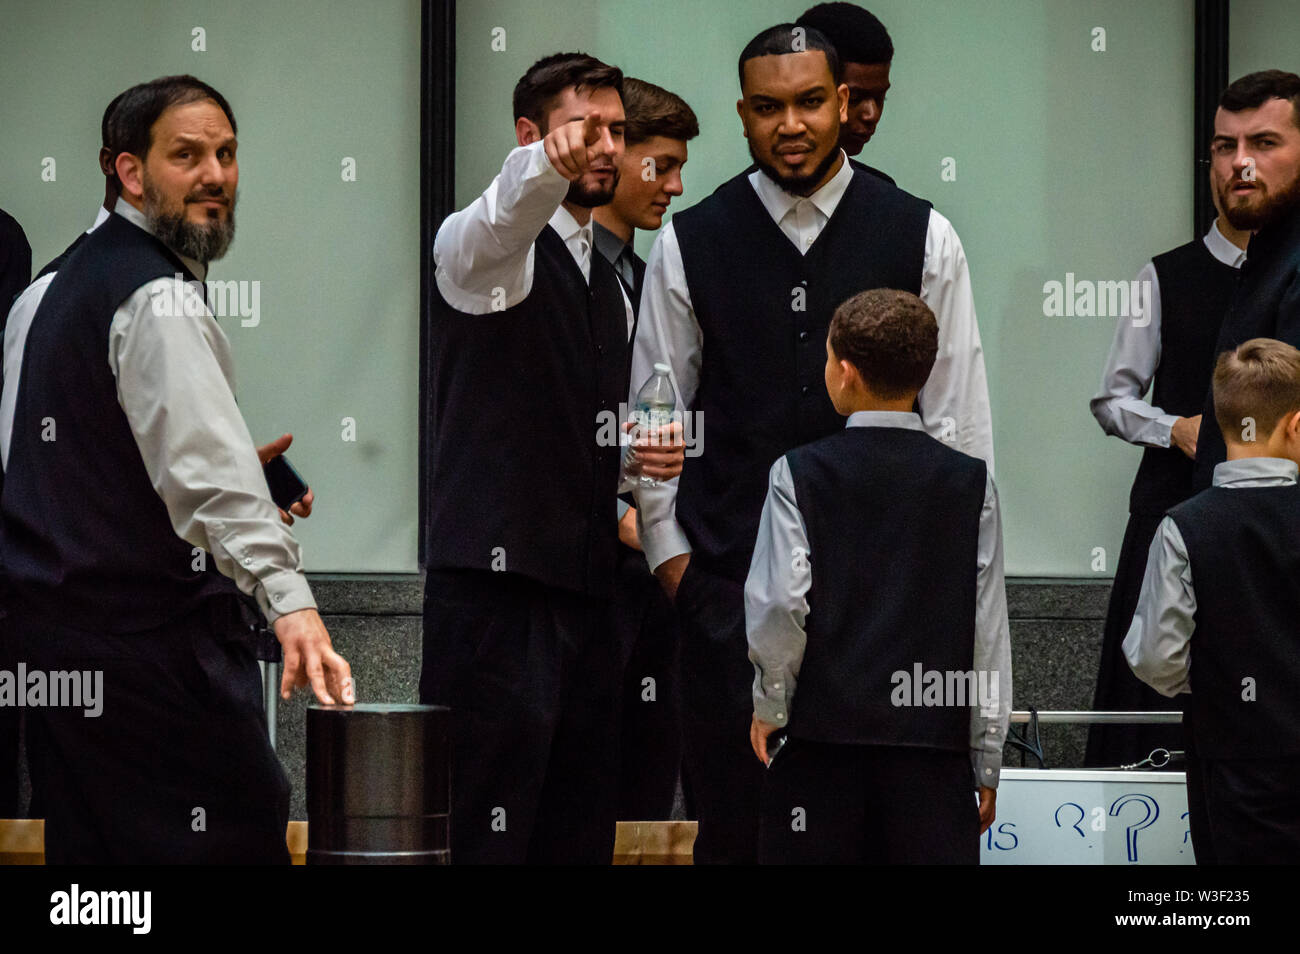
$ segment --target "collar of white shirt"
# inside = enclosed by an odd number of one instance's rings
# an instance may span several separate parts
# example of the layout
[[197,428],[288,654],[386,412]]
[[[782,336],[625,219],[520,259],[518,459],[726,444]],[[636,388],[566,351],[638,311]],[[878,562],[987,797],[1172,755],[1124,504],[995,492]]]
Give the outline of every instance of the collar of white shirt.
[[1296,462],[1288,459],[1265,457],[1250,457],[1225,461],[1216,465],[1213,474],[1213,486],[1227,486],[1246,487],[1296,484],[1299,469]]
[[585,225],[580,225],[573,216],[564,206],[560,205],[550,219],[549,224],[559,235],[571,252],[588,282],[590,282],[590,255],[593,245],[592,230],[590,221]]
[[[125,218],[133,224],[149,233],[154,234],[150,228],[146,216],[120,196],[114,208],[114,212]],[[206,267],[196,260],[180,254],[174,248],[172,250],[194,276],[201,281],[205,280],[206,274]]]
[[920,416],[914,412],[884,411],[855,411],[848,416],[846,427],[866,427],[870,426],[900,428],[920,431],[924,430]]
[[86,234],[91,233],[106,221],[111,213],[101,204],[97,211],[96,217],[92,226],[86,230]]
[[749,180],[760,200],[774,221],[779,224],[801,201],[808,200],[828,219],[832,216],[844,194],[853,175],[853,170],[847,157],[841,148],[841,166],[834,176],[813,193],[806,197],[791,194],[780,187],[763,170],[757,169],[749,175]]
[[1216,220],[1203,238],[1205,246],[1218,261],[1235,268],[1240,268],[1246,257],[1246,251],[1237,247],[1225,237],[1218,228]]

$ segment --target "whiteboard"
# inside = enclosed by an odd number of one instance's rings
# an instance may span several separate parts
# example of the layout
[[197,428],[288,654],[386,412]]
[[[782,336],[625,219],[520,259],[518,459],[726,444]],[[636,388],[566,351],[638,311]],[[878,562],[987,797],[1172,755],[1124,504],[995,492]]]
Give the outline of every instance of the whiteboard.
[[1001,774],[995,822],[981,839],[981,863],[989,865],[1043,864],[1054,865],[1195,865],[1188,827],[1185,775],[1181,772],[1004,769]]

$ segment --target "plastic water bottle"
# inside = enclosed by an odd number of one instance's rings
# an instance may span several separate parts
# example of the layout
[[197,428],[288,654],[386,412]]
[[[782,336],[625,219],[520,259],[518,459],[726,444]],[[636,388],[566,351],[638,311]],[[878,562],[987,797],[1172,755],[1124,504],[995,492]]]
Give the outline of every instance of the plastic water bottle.
[[[637,430],[644,434],[651,428],[665,427],[673,421],[673,414],[676,408],[676,395],[670,379],[670,366],[665,363],[656,363],[652,374],[641,387],[637,394],[634,418],[638,426]],[[658,486],[659,480],[643,475],[638,479],[642,486]]]

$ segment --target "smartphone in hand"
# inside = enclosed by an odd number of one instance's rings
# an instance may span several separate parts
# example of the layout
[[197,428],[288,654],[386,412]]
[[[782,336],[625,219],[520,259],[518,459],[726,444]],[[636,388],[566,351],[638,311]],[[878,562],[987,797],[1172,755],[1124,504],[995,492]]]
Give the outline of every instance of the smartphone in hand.
[[302,500],[309,490],[308,485],[284,455],[279,455],[263,465],[264,474],[273,500],[277,506],[287,512],[295,504]]

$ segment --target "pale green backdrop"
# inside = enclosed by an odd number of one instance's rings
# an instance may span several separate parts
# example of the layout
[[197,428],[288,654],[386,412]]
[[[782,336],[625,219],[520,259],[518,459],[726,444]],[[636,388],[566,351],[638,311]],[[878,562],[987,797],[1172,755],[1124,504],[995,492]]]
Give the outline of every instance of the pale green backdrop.
[[[318,515],[297,525],[310,569],[320,571],[409,571],[415,569],[417,532],[419,0],[264,2],[4,0],[0,5],[0,205],[24,224],[39,268],[91,222],[103,188],[95,162],[101,109],[123,87],[168,72],[192,71],[226,93],[241,124],[239,238],[212,278],[261,281],[261,325],[222,321],[236,351],[241,406],[258,441],[292,429],[293,457],[320,495]],[[957,228],[969,257],[990,382],[999,480],[1005,511],[1008,573],[1025,576],[1108,576],[1122,535],[1127,492],[1140,452],[1102,434],[1088,412],[1116,319],[1043,317],[1042,283],[1066,277],[1129,280],[1148,257],[1190,238],[1193,0],[1093,0],[882,0],[868,4],[886,23],[898,48],[883,123],[861,158],[892,173],[904,188],[932,200]],[[514,141],[509,95],[519,75],[538,57],[563,49],[584,49],[684,95],[702,119],[677,209],[699,199],[748,163],[736,113],[736,54],[759,28],[797,16],[807,4],[710,0],[486,0],[458,4],[456,202],[463,205],[486,186]],[[1271,66],[1300,69],[1300,21],[1290,0],[1234,0],[1231,75]],[[357,159],[357,182],[342,182],[342,158]],[[956,159],[957,181],[940,181],[942,158]],[[56,158],[57,181],[41,181],[41,161]],[[206,53],[191,50],[193,28],[206,29]],[[344,417],[356,419],[357,441],[342,441]],[[1091,50],[1096,26],[1106,29],[1106,52]],[[506,50],[491,50],[495,27],[505,29]],[[1096,546],[1106,550],[1105,570],[1093,570]]]
[[[1042,286],[1051,279],[1130,280],[1148,257],[1190,238],[1193,3],[1189,0],[1074,2],[1066,0],[884,0],[867,4],[885,23],[896,44],[891,90],[877,134],[860,158],[893,174],[903,188],[930,199],[954,223],[968,255],[990,382],[998,479],[1004,507],[1007,573],[1031,576],[1104,576],[1113,574],[1139,451],[1105,437],[1088,412],[1116,319],[1044,317]],[[700,116],[702,135],[691,143],[685,193],[673,209],[695,202],[749,163],[734,104],[739,94],[735,60],[744,44],[763,27],[794,18],[810,3],[591,0],[560,5],[514,2],[462,4],[458,13],[457,114],[457,201],[463,204],[484,188],[514,142],[509,93],[520,74],[539,56],[577,47],[682,95]],[[940,181],[942,158],[956,159],[957,181]],[[1106,52],[1092,52],[1094,26],[1106,29]],[[507,50],[492,52],[494,27],[505,28]],[[1093,571],[1095,547],[1106,548],[1105,570]],[[648,252],[650,236],[641,237],[639,251]]]
[[[131,85],[170,73],[192,72],[228,97],[238,124],[240,170],[237,237],[227,257],[212,264],[211,280],[260,281],[260,325],[246,328],[237,318],[220,321],[235,352],[240,406],[259,444],[290,430],[296,437],[289,455],[318,493],[316,514],[295,524],[309,570],[409,572],[417,569],[417,464],[419,244],[419,1],[415,0],[286,2],[282,0],[121,0],[111,3],[84,0],[2,1],[0,18],[0,205],[24,225],[38,269],[91,224],[104,191],[97,163],[101,113],[114,94]],[[43,158],[55,158],[56,181],[41,181]],[[356,161],[356,182],[343,182],[343,158]],[[206,52],[192,50],[194,28],[205,30]],[[344,417],[354,419],[356,441],[344,441]]]

